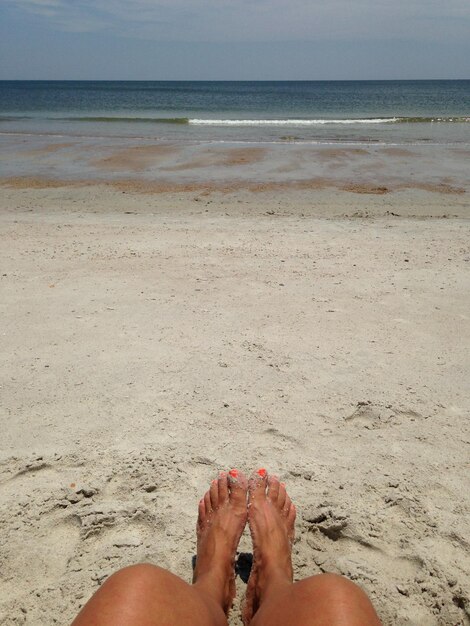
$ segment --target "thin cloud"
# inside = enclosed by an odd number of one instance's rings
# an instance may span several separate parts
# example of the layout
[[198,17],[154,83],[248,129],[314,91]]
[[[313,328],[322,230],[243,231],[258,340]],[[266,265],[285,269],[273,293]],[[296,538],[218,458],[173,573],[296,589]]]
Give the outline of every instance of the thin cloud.
[[122,0],[73,0],[6,0],[17,9],[38,15],[60,30],[82,32],[105,30],[122,36],[163,41],[200,41],[211,42],[244,41],[251,42],[323,40],[381,39],[404,38],[435,41],[443,37],[464,40],[470,36],[470,3],[466,0],[448,0],[445,4],[440,0],[369,0],[291,0],[288,5],[285,0],[135,0],[131,2]]

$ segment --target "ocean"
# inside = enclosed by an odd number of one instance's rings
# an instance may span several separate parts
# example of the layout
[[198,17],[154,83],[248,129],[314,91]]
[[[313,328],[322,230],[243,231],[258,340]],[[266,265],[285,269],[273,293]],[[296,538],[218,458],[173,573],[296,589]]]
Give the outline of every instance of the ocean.
[[123,138],[165,141],[284,143],[289,142],[320,144],[337,143],[368,144],[438,144],[455,145],[470,144],[470,80],[417,81],[278,81],[274,82],[148,81],[0,81],[0,135],[11,137],[17,135],[43,135],[59,137]]

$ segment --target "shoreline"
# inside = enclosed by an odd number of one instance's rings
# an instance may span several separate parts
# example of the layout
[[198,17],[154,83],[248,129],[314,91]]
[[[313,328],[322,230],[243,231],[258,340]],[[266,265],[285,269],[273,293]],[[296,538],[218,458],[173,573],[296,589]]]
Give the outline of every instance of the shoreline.
[[269,190],[276,191],[333,189],[361,194],[385,194],[410,189],[450,194],[464,194],[470,192],[470,182],[465,160],[470,151],[464,147],[434,146],[429,145],[356,147],[344,144],[316,146],[283,145],[269,146],[261,144],[240,145],[236,144],[216,145],[193,142],[144,141],[126,140],[124,144],[114,138],[50,142],[52,141],[28,137],[23,142],[0,140],[4,148],[0,185],[25,186],[45,186],[106,184],[124,187],[136,192],[142,190],[153,193],[208,190],[228,193],[246,189],[252,191]]

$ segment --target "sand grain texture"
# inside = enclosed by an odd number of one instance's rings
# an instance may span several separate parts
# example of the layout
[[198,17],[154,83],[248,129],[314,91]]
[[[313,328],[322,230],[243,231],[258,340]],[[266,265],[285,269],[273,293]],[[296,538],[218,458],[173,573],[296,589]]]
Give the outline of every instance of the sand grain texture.
[[[36,189],[3,189],[0,207],[1,235],[0,311],[2,316],[0,502],[0,623],[6,626],[68,623],[99,584],[118,567],[145,560],[164,566],[190,580],[197,501],[219,469],[235,467],[248,471],[262,465],[283,477],[299,510],[294,557],[296,578],[330,570],[349,576],[369,592],[385,625],[470,625],[469,367],[470,315],[470,261],[467,196],[443,196],[416,191],[374,195],[300,190],[218,193],[137,194],[91,186]],[[237,608],[230,623],[240,623]],[[250,549],[246,534],[240,548]]]

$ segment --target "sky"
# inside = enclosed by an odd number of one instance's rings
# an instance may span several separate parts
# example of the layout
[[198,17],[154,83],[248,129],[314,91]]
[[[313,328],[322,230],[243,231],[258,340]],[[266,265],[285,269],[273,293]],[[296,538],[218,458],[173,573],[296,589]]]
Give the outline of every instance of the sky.
[[155,80],[293,80],[470,78],[470,0],[0,0],[0,79]]

